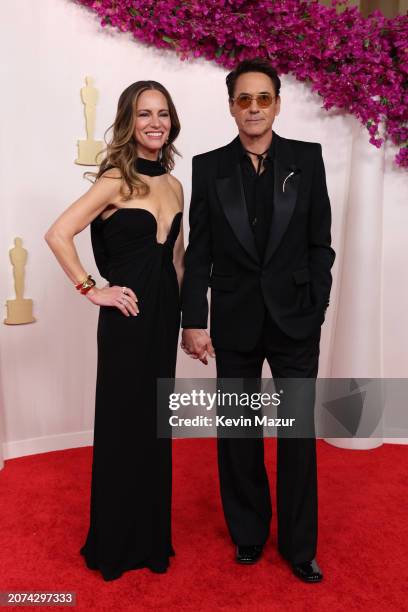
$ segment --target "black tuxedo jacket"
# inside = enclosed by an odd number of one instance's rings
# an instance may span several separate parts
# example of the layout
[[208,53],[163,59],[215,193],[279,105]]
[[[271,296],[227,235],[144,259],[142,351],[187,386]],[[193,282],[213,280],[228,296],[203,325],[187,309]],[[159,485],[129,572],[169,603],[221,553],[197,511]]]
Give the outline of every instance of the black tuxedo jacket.
[[193,157],[192,191],[189,215],[190,227],[189,241],[185,257],[185,270],[182,291],[182,327],[207,328],[208,311],[207,290],[211,286],[211,308],[210,333],[215,348],[246,351],[254,347],[262,331],[265,306],[276,323],[292,339],[305,339],[317,332],[324,320],[332,283],[331,269],[336,255],[331,246],[331,210],[327,190],[321,144],[283,138],[273,131],[275,141],[274,184],[272,220],[264,260],[260,260],[248,216],[239,161],[238,136],[228,145]]

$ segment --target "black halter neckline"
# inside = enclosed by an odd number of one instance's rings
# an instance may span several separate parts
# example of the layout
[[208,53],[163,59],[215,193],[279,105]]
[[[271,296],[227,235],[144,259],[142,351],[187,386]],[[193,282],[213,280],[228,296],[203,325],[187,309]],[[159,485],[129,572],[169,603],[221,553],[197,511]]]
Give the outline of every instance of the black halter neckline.
[[147,159],[139,156],[136,160],[136,171],[149,176],[158,176],[166,173],[166,170],[160,161]]

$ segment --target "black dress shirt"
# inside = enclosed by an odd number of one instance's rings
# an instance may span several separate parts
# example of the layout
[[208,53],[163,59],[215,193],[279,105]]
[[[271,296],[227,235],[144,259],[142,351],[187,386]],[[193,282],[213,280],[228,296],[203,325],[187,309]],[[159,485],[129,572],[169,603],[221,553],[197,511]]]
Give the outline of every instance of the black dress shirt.
[[267,153],[260,165],[258,161],[259,174],[255,168],[251,159],[240,141],[239,140],[240,154],[240,164],[243,182],[244,191],[248,214],[249,221],[253,230],[257,249],[262,262],[263,259],[272,221],[273,203],[274,179],[274,169],[273,165],[274,153],[274,137],[272,141]]

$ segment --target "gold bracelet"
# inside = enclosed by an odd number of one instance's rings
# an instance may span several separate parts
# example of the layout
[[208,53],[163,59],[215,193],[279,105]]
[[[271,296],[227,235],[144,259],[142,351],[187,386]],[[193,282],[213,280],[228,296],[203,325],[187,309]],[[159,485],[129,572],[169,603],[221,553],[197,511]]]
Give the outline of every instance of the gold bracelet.
[[82,282],[75,285],[76,289],[80,291],[82,295],[83,294],[86,294],[90,289],[96,285],[96,281],[94,280],[90,274],[89,274],[86,279]]

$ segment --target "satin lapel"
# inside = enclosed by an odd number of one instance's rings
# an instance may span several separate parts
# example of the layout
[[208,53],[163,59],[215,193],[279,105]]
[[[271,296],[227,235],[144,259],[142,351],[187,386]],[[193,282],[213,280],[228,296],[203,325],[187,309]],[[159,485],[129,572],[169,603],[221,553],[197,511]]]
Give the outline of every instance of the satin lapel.
[[234,148],[236,145],[236,139],[226,147],[221,165],[221,174],[229,174],[226,176],[219,176],[216,180],[216,186],[217,194],[225,214],[235,235],[243,247],[256,262],[260,263],[253,232],[250,226],[247,209],[240,167]]
[[277,248],[287,228],[294,210],[298,194],[298,190],[300,181],[300,170],[296,165],[292,150],[288,142],[280,137],[274,132],[274,138],[276,138],[274,165],[274,199],[273,214],[270,233],[265,253],[264,266],[268,263],[273,254]]

